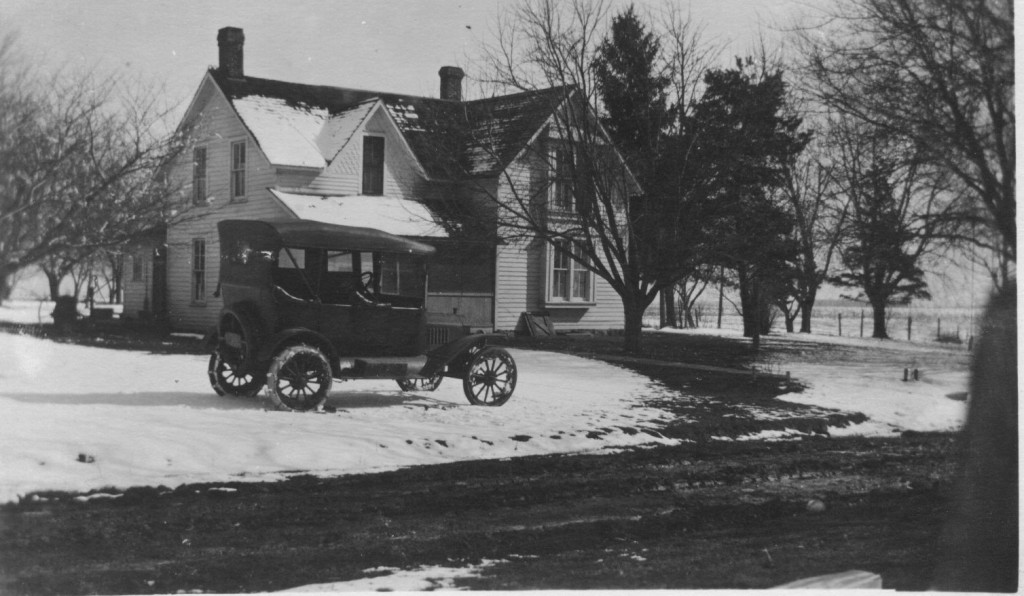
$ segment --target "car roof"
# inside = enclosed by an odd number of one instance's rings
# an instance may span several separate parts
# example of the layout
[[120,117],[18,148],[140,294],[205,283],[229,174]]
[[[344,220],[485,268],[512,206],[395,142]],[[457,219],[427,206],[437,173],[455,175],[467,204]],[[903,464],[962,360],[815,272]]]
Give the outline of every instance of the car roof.
[[406,238],[371,228],[322,223],[308,220],[282,219],[272,220],[223,220],[218,223],[218,230],[222,237],[226,234],[235,238],[248,237],[254,240],[261,239],[265,243],[271,243],[274,249],[287,245],[296,247],[383,252],[428,256],[436,252],[432,246]]

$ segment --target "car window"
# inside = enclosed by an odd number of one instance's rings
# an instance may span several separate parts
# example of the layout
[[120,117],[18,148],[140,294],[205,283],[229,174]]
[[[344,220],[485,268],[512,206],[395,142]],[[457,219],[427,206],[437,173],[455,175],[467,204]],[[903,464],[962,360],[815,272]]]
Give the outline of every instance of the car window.
[[273,274],[274,283],[293,297],[305,300],[313,300],[316,295],[318,279],[305,270],[308,261],[315,262],[315,258],[307,259],[307,249],[291,247],[284,247],[279,252],[276,267]]
[[327,261],[327,272],[340,272],[349,273],[354,271],[353,264],[353,258],[358,257],[358,253],[354,253],[351,251],[327,251],[326,257]]
[[278,259],[278,267],[284,269],[305,269],[305,249],[285,247],[281,249]]

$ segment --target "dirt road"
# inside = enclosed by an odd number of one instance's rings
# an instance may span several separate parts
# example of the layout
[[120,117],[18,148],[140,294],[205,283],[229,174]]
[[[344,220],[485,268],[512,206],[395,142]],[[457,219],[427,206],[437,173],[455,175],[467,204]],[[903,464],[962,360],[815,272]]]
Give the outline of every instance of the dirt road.
[[[37,500],[0,507],[0,594],[244,592],[286,589],[301,585],[350,580],[380,573],[373,568],[460,567],[495,560],[477,576],[454,581],[456,586],[474,589],[764,588],[809,576],[858,568],[881,574],[887,588],[920,590],[928,586],[934,559],[934,540],[942,522],[953,475],[954,438],[948,435],[917,435],[891,439],[814,439],[777,443],[695,443],[615,454],[523,458],[471,462],[333,479],[298,477],[280,483],[238,483],[133,489],[114,499],[77,500],[71,495],[43,495]],[[826,504],[825,512],[808,512],[806,502],[817,497]]]

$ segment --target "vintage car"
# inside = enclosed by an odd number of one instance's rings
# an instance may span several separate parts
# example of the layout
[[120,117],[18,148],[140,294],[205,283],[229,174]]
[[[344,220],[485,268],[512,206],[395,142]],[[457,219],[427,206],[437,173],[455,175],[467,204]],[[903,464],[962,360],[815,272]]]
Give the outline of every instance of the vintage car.
[[303,220],[226,220],[218,223],[221,257],[218,291],[224,302],[217,326],[207,337],[212,351],[207,372],[213,389],[220,395],[255,396],[265,384],[267,395],[278,408],[303,411],[322,408],[334,380],[394,378],[402,391],[433,391],[444,377],[461,378],[465,395],[472,405],[502,406],[512,395],[518,378],[515,362],[506,350],[489,344],[498,334],[473,334],[457,320],[445,320],[425,309],[428,259],[434,247],[374,229],[327,224]]

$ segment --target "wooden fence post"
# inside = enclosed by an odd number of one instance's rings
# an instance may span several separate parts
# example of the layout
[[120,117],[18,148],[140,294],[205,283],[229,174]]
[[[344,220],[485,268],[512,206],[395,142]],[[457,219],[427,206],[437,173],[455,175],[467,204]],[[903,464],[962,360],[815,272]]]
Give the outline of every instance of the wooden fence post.
[[907,341],[911,341],[912,325],[912,317],[908,315],[907,328]]
[[862,308],[860,315],[860,337],[863,338],[864,334],[864,324],[865,318],[863,309]]
[[942,335],[941,328],[941,318],[937,318],[937,334],[936,338],[937,340],[941,340]]
[[842,337],[842,313],[838,313],[838,335]]
[[718,303],[717,322],[717,328],[721,330],[722,322],[723,305],[724,287],[724,265],[720,270],[720,282]]

